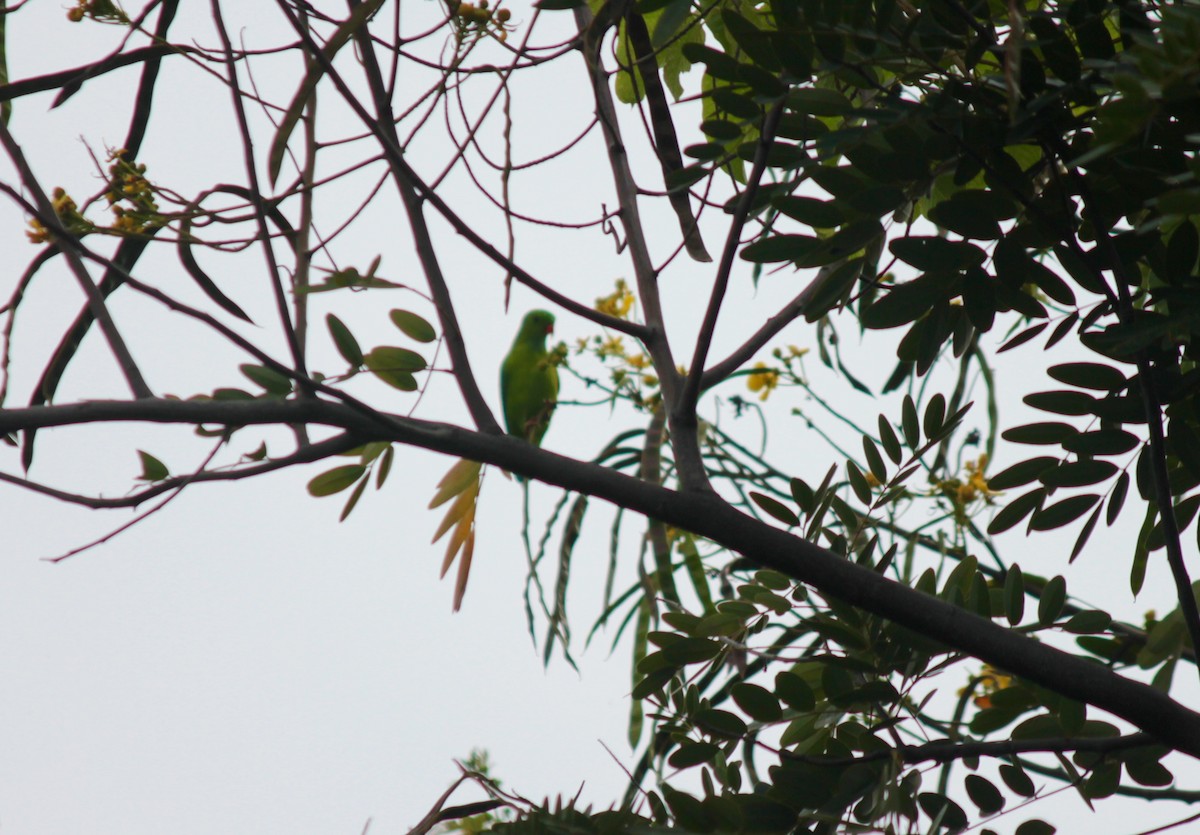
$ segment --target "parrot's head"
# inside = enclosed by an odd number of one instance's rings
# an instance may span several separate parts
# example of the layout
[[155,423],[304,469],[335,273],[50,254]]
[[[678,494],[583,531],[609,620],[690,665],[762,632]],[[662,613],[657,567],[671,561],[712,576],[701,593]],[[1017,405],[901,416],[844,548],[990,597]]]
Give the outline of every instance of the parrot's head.
[[526,314],[522,323],[519,335],[532,339],[543,338],[554,332],[555,316],[548,311],[537,309]]

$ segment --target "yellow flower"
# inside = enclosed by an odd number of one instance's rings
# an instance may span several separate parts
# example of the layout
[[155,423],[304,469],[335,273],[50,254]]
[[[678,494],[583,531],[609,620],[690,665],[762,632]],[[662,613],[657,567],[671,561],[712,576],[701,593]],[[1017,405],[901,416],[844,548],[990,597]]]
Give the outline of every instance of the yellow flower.
[[622,319],[627,318],[632,310],[635,301],[635,297],[624,279],[617,279],[616,288],[613,293],[597,299],[595,307],[599,312]]
[[618,336],[613,336],[602,342],[597,349],[597,356],[601,358],[612,357],[624,357],[624,351],[622,337]]
[[992,706],[992,694],[1010,687],[1014,684],[1014,677],[995,668],[985,663],[978,678],[978,686],[979,692],[973,698],[974,704],[982,710]]
[[988,463],[988,456],[985,451],[974,461],[967,461],[965,465],[968,475],[967,484],[976,494],[981,495],[985,498],[1000,494],[989,488],[984,472]]
[[760,401],[765,401],[769,396],[771,391],[779,385],[779,372],[773,369],[769,369],[763,362],[759,362],[754,365],[754,370],[747,376],[747,385],[750,391],[758,393]]

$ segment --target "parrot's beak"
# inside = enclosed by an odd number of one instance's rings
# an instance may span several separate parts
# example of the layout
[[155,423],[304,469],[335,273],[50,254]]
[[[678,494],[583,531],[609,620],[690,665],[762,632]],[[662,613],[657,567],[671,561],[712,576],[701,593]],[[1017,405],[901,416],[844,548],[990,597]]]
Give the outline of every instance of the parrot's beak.
[[553,334],[554,332],[554,327],[553,323],[552,323],[547,326],[547,334]]

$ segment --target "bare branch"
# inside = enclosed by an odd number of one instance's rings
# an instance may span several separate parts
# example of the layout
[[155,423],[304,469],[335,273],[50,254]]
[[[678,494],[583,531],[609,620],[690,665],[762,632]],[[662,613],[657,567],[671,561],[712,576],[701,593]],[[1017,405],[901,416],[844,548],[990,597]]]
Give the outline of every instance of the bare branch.
[[819,590],[1068,697],[1101,708],[1153,735],[1164,745],[1200,758],[1200,716],[1155,687],[1125,678],[1089,660],[1075,656],[941,600],[891,580],[805,540],[746,515],[712,493],[674,491],[597,465],[578,461],[530,445],[512,436],[467,430],[447,424],[382,413],[365,413],[358,407],[324,400],[186,401],[145,399],[132,401],[101,401],[0,411],[0,434],[38,427],[121,421],[234,426],[304,423],[338,427],[364,439],[401,443],[499,466],[521,475],[599,498],[693,533]]

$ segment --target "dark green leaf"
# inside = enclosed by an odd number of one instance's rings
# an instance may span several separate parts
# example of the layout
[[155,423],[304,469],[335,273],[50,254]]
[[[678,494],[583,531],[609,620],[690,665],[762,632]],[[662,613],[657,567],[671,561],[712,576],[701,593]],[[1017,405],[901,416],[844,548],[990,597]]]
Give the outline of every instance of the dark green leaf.
[[364,356],[364,366],[385,382],[404,391],[415,391],[418,387],[412,372],[424,370],[426,366],[424,358],[414,352],[404,348],[389,346],[380,346],[373,349]]
[[922,425],[926,437],[931,438],[938,435],[942,427],[945,416],[946,398],[940,393],[936,393],[931,398],[925,409]]
[[881,442],[885,451],[894,464],[900,464],[903,457],[903,451],[898,437],[890,422],[885,416],[881,414],[878,419],[879,433]]
[[1060,575],[1049,580],[1042,590],[1038,607],[1038,622],[1045,627],[1054,623],[1061,614],[1066,602],[1066,588],[1065,579]]
[[1040,410],[1057,414],[1070,415],[1084,415],[1092,413],[1095,402],[1095,398],[1081,392],[1066,390],[1059,390],[1026,395],[1023,400],[1027,405]]
[[750,497],[765,513],[790,527],[798,524],[798,518],[795,512],[777,500],[761,493],[750,491]]
[[678,750],[672,754],[668,761],[672,768],[681,770],[710,761],[719,753],[720,749],[716,744],[705,742],[696,742],[689,740],[680,746]]
[[946,796],[932,792],[921,792],[917,798],[922,810],[931,818],[940,822],[940,827],[951,830],[960,830],[966,828],[969,822],[963,809],[955,802]]
[[782,711],[776,697],[768,690],[760,686],[743,682],[732,685],[731,694],[734,700],[741,709],[754,720],[768,723],[778,721],[782,718]]
[[406,310],[398,309],[392,309],[389,314],[392,321],[402,332],[416,341],[424,343],[433,342],[436,338],[436,331],[428,321],[419,315]]
[[845,215],[838,208],[834,202],[799,196],[784,196],[771,201],[779,212],[812,228],[829,229],[836,228],[846,221]]
[[855,259],[842,264],[821,280],[816,290],[810,297],[804,311],[806,321],[815,322],[822,318],[833,308],[844,301],[860,276],[864,265],[862,259]]
[[315,497],[320,497],[332,495],[348,488],[364,475],[366,469],[363,465],[354,464],[336,467],[317,476],[310,480],[307,486],[308,492]]
[[864,326],[873,329],[884,329],[901,326],[919,319],[940,303],[945,304],[957,291],[955,287],[955,275],[948,273],[927,273],[914,280],[894,286],[891,290],[862,311],[860,317]]
[[847,461],[846,466],[847,474],[850,485],[858,500],[865,505],[869,505],[871,501],[871,488],[861,470],[851,461]]
[[1095,799],[1108,797],[1114,794],[1119,786],[1121,773],[1121,764],[1117,762],[1104,762],[1095,769],[1083,785],[1083,792],[1088,798]]
[[1025,425],[1009,429],[1002,432],[1002,439],[1012,442],[1033,445],[1059,445],[1080,434],[1078,429],[1068,424],[1059,422],[1044,422]]
[[363,364],[363,353],[356,339],[348,328],[339,318],[332,314],[327,314],[326,319],[327,325],[338,351],[342,356],[352,367],[357,368]]
[[1048,327],[1048,323],[1040,323],[1029,328],[1019,333],[1004,343],[996,352],[1001,353],[1017,347],[1031,340],[1037,336]]
[[243,364],[238,367],[244,376],[263,388],[271,395],[281,397],[290,394],[292,390],[292,379],[268,367],[251,364]]
[[930,271],[947,271],[956,272],[971,266],[978,266],[985,262],[987,255],[979,246],[963,241],[952,241],[939,237],[924,237],[912,236],[892,240],[889,244],[890,251],[903,261],[921,270]]
[[790,481],[790,491],[799,508],[806,514],[811,513],[815,506],[815,496],[813,490],[801,478],[792,478]]
[[1137,759],[1130,759],[1124,763],[1126,771],[1134,782],[1144,786],[1160,787],[1170,785],[1174,780],[1173,774],[1157,760],[1146,761]]
[[1141,442],[1135,435],[1120,429],[1101,429],[1092,432],[1078,433],[1068,439],[1062,441],[1063,448],[1071,452],[1083,455],[1119,455],[1130,451],[1137,447]]
[[888,479],[887,468],[877,446],[869,436],[864,435],[861,439],[865,457],[871,473],[879,484],[886,484]]
[[1045,489],[1040,487],[1009,502],[992,520],[987,529],[988,533],[993,535],[1010,529],[1041,505],[1045,498]]
[[1000,776],[1009,789],[1023,797],[1032,797],[1036,790],[1033,782],[1021,767],[1010,765],[1000,765],[999,770]]
[[815,251],[822,243],[821,239],[805,235],[775,235],[754,242],[744,248],[740,256],[745,260],[757,263],[768,263],[799,260]]
[[962,191],[935,206],[928,212],[929,219],[939,226],[965,238],[992,240],[1001,237],[1001,228],[995,217],[991,215],[978,199],[969,196],[975,194],[982,195],[991,193],[980,191]]
[[766,33],[744,17],[730,9],[721,9],[721,19],[730,35],[745,54],[754,64],[770,72],[777,72],[782,68],[774,52]]
[[138,454],[142,469],[142,473],[138,478],[143,481],[152,482],[161,481],[169,477],[170,473],[166,465],[160,460],[154,456],[142,450],[138,450]]
[[965,789],[972,802],[977,806],[984,815],[991,815],[1001,810],[1005,804],[1005,800],[1001,792],[988,779],[976,774],[969,774],[964,781]]
[[1006,572],[1004,587],[1004,593],[1005,615],[1010,624],[1015,625],[1019,624],[1023,617],[1024,610],[1025,592],[1022,573],[1020,567],[1014,564]]
[[721,650],[722,645],[718,641],[702,638],[682,638],[664,647],[661,653],[664,659],[672,665],[682,665],[705,662],[715,657]]
[[1114,484],[1106,509],[1106,525],[1112,526],[1119,515],[1127,495],[1130,479],[1128,472],[1122,472]]
[[744,721],[735,714],[720,709],[705,709],[697,712],[694,718],[696,725],[702,730],[711,735],[732,738],[740,738],[745,736],[748,730]]
[[1057,381],[1073,386],[1109,392],[1123,388],[1126,382],[1125,375],[1114,367],[1098,363],[1078,362],[1051,366],[1048,370],[1048,374]]
[[1073,615],[1061,626],[1065,631],[1077,634],[1093,634],[1105,631],[1112,624],[1112,618],[1107,612],[1096,610],[1084,610]]
[[1043,456],[1026,460],[1011,466],[988,479],[989,488],[996,490],[1006,490],[1035,481],[1044,473],[1058,465],[1058,458]]
[[1095,494],[1087,494],[1079,496],[1074,496],[1060,501],[1035,513],[1030,524],[1032,530],[1051,530],[1070,523],[1085,513],[1099,502],[1101,497]]
[[825,88],[808,87],[792,89],[787,96],[786,103],[789,110],[810,115],[826,117],[847,115],[853,111],[853,105],[845,96],[835,90]]
[[1108,479],[1117,472],[1117,467],[1111,462],[1093,459],[1086,459],[1062,464],[1055,468],[1046,471],[1039,479],[1048,487],[1076,487],[1093,485]]
[[775,678],[775,691],[777,696],[792,709],[802,713],[810,711],[815,707],[816,699],[812,689],[804,679],[792,672],[778,672]]
[[902,429],[905,437],[905,441],[909,448],[915,450],[920,446],[921,437],[917,412],[914,401],[910,395],[906,395],[902,405]]

